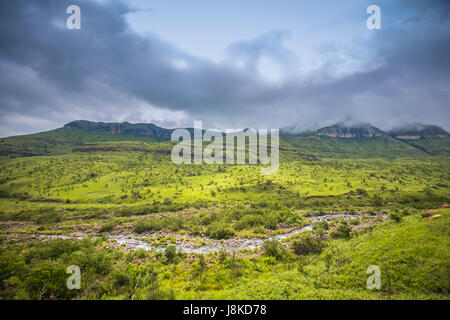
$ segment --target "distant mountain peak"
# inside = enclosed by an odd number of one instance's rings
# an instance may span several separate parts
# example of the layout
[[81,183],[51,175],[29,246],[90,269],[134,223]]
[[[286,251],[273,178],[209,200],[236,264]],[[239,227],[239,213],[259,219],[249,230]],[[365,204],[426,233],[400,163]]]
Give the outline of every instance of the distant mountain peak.
[[326,136],[336,138],[352,139],[353,138],[369,138],[378,137],[386,135],[383,131],[367,123],[353,124],[348,124],[341,122],[331,126],[325,127],[316,131],[315,135],[320,136]]
[[432,137],[445,138],[449,138],[450,136],[446,130],[441,127],[434,125],[428,125],[420,123],[416,123],[412,124],[409,124],[398,127],[389,131],[390,135],[396,138],[406,140],[417,140],[423,138]]
[[150,136],[159,138],[170,139],[170,136],[173,130],[159,127],[151,123],[144,123],[132,124],[128,122],[116,123],[95,122],[84,120],[76,120],[71,122],[64,125],[64,128],[84,130],[93,131],[103,132],[107,132],[113,134],[118,134],[142,136]]

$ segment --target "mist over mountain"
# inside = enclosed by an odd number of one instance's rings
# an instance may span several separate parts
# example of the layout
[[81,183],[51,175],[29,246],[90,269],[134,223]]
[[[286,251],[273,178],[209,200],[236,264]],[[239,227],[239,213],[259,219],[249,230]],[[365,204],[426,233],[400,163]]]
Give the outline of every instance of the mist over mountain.
[[[280,148],[281,152],[297,150],[297,156],[320,157],[336,157],[367,158],[385,157],[389,158],[446,154],[450,153],[450,141],[448,133],[440,127],[430,125],[412,124],[401,130],[387,133],[367,123],[354,124],[342,123],[337,124],[311,131],[298,132],[291,128],[280,129]],[[95,122],[84,120],[77,120],[68,123],[61,128],[39,133],[0,139],[0,156],[15,157],[63,154],[75,151],[103,150],[109,151],[118,149],[108,145],[102,147],[97,143],[116,142],[163,143],[171,140],[171,134],[175,129],[163,128],[150,123],[142,123],[134,124],[126,122],[116,123]],[[133,144],[132,150],[146,150],[146,146]],[[189,132],[193,135],[193,128],[186,128]],[[245,131],[234,131],[237,136]]]
[[419,123],[412,124],[403,126],[395,128],[389,131],[389,134],[396,137],[396,138],[408,140],[415,140],[428,137],[432,137],[449,138],[448,132],[441,127],[433,125],[427,125]]
[[[316,130],[351,118],[360,122],[367,122],[383,130],[389,130],[402,124],[417,121],[436,124],[449,131],[450,71],[450,2],[446,0],[425,1],[417,0],[384,1],[380,4],[383,15],[382,30],[369,30],[365,24],[367,7],[373,3],[365,0],[351,5],[329,0],[318,3],[295,1],[280,5],[270,1],[258,2],[258,14],[252,5],[231,0],[224,7],[216,3],[187,4],[177,0],[170,6],[164,2],[140,2],[141,7],[122,0],[108,1],[77,0],[83,16],[81,30],[68,30],[65,26],[69,1],[42,0],[38,1],[1,1],[0,6],[0,31],[3,36],[0,41],[0,137],[50,130],[74,119],[87,119],[106,122],[155,123],[163,127],[192,126],[193,120],[202,120],[206,128],[276,128],[294,126],[299,130]],[[231,18],[234,23],[239,28],[229,28]],[[278,10],[279,14],[274,18],[273,11]]]
[[352,126],[345,125],[344,123],[338,123],[338,124],[320,129],[314,134],[321,136],[327,136],[337,138],[368,138],[379,137],[385,135],[385,133],[379,129],[369,124],[363,124]]

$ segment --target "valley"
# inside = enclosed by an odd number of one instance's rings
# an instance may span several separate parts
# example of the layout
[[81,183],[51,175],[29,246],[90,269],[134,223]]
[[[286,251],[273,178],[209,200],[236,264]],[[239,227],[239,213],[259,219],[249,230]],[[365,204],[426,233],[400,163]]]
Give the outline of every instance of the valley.
[[[343,130],[345,137],[334,137],[337,131],[334,127],[330,137],[326,128],[311,134],[280,132],[280,161],[278,174],[268,176],[261,175],[261,165],[193,165],[172,163],[170,155],[174,143],[167,140],[171,132],[155,126],[118,125],[77,122],[77,127],[73,124],[53,131],[27,136],[3,138],[0,147],[0,297],[7,299],[448,299],[450,264],[450,242],[449,138],[407,132],[421,139],[405,140],[373,129],[369,138],[355,128]],[[79,265],[82,275],[81,290],[68,290],[64,285],[67,265]],[[368,290],[366,270],[371,264],[381,267],[382,285],[380,290]]]

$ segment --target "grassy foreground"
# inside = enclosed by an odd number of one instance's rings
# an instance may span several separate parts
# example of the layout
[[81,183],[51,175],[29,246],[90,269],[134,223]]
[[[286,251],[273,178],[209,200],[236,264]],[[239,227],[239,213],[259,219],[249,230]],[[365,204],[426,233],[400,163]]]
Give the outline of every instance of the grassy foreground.
[[[323,230],[316,228],[312,231],[312,235],[304,234],[277,244],[267,241],[260,251],[245,251],[235,255],[222,251],[205,255],[187,255],[168,248],[164,253],[140,250],[132,252],[111,246],[105,239],[67,240],[54,240],[42,242],[31,242],[24,246],[17,243],[3,241],[0,253],[1,298],[40,299],[44,298],[108,299],[311,299],[448,299],[450,268],[450,254],[448,247],[450,236],[450,209],[441,209],[436,212],[439,216],[430,220],[422,217],[420,213],[407,214],[353,234],[351,239],[331,239],[321,241],[319,246],[314,246],[314,240]],[[79,265],[82,270],[82,289],[69,291],[65,286],[67,265]],[[381,270],[381,290],[370,290],[366,288],[366,268],[371,265],[378,265]],[[311,243],[300,239],[313,239]],[[305,249],[299,254],[299,247]]]
[[[170,160],[171,144],[164,142],[115,142],[85,143],[65,154],[0,159],[0,299],[448,299],[450,264],[449,209],[442,208],[432,214],[439,216],[429,220],[421,216],[422,212],[449,203],[450,162],[447,156],[418,156],[414,158],[372,158],[360,159],[320,158],[282,144],[278,174],[262,177],[259,165],[175,165]],[[222,244],[227,247],[256,239],[264,241],[262,247],[246,248],[236,251],[210,250],[205,254],[178,251],[177,247],[209,248]],[[381,271],[381,289],[373,290],[366,289],[367,267],[377,265]],[[66,284],[69,265],[79,266],[81,273],[81,290],[68,290]],[[128,239],[138,238],[153,248],[164,248],[164,251],[131,249],[115,240],[117,236]],[[299,229],[312,224],[312,230],[298,233],[280,241],[270,240],[272,236]],[[65,240],[49,238],[50,235],[71,237]],[[318,218],[330,215],[328,222]]]

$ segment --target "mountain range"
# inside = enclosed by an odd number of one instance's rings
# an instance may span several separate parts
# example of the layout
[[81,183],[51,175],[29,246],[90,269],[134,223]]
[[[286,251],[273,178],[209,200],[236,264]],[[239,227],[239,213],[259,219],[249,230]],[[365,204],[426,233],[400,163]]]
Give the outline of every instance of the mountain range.
[[[325,127],[315,131],[298,132],[288,128],[280,129],[280,144],[284,150],[295,148],[300,154],[308,154],[320,157],[357,158],[367,158],[386,157],[391,158],[402,157],[436,155],[448,155],[450,151],[450,136],[443,128],[433,125],[416,124],[408,125],[386,132],[368,124],[348,125],[338,123],[332,126]],[[67,123],[64,127],[49,131],[34,134],[10,137],[0,139],[0,156],[13,157],[49,155],[69,153],[86,144],[103,142],[124,141],[145,142],[149,143],[170,141],[171,135],[174,129],[163,128],[150,123],[144,123],[132,124],[127,122],[115,123],[94,122],[85,120],[78,120]],[[186,128],[192,132],[193,128]]]

